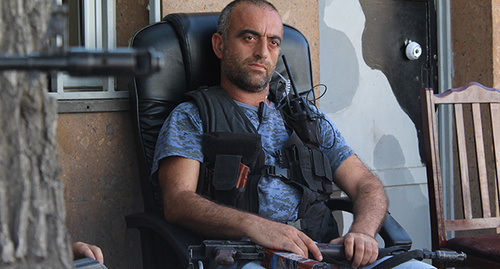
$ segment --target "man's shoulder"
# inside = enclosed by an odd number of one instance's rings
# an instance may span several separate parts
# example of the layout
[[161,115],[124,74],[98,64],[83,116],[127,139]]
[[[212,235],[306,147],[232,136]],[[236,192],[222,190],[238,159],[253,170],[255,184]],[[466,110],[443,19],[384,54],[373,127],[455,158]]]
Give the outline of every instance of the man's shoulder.
[[176,106],[172,113],[187,113],[191,114],[195,112],[198,112],[198,106],[192,101],[185,101]]
[[197,125],[201,124],[201,121],[198,106],[194,103],[190,101],[185,101],[176,106],[171,112],[166,120],[166,124],[173,126],[176,125],[184,125],[188,123],[186,122],[191,122]]
[[215,85],[217,86],[209,86],[211,87],[203,86],[198,88],[197,90],[191,91],[186,94],[188,98],[188,100],[190,100],[202,106],[208,102],[211,103],[231,98],[225,98],[223,97],[228,97],[227,92],[219,85]]

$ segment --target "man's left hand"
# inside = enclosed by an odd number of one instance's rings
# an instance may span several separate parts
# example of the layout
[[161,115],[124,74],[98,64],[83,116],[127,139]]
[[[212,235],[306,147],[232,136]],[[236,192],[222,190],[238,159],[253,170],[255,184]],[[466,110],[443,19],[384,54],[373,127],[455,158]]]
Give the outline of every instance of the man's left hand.
[[362,233],[353,232],[349,232],[343,237],[337,238],[331,241],[330,244],[343,244],[345,249],[345,253],[346,259],[352,261],[352,267],[355,268],[366,265],[371,264],[375,262],[378,256],[378,243],[375,238],[366,234]]
[[103,254],[100,248],[94,245],[92,245],[82,242],[76,242],[71,245],[73,253],[75,259],[78,259],[88,257],[93,258],[100,262],[100,263],[104,263],[104,259]]

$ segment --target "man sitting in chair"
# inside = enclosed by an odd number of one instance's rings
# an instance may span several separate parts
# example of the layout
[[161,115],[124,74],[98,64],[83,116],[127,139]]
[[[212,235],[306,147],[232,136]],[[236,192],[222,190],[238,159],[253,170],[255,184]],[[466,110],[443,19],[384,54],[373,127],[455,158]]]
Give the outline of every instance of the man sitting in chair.
[[[315,242],[330,242],[336,244],[344,244],[346,257],[357,267],[375,263],[378,253],[378,245],[375,237],[387,212],[387,199],[381,183],[363,164],[348,145],[333,123],[315,107],[309,106],[316,119],[311,140],[320,141],[305,141],[288,125],[278,106],[281,100],[278,93],[270,93],[270,81],[278,60],[283,33],[283,25],[279,13],[272,4],[264,0],[236,0],[228,5],[220,14],[217,31],[212,38],[213,50],[221,62],[221,85],[197,91],[191,94],[192,100],[181,104],[172,112],[160,131],[154,158],[152,182],[161,188],[165,218],[169,222],[181,225],[206,237],[236,239],[246,238],[267,248],[288,251],[307,257],[309,252],[318,260],[323,258]],[[347,235],[339,237],[336,224],[329,210],[323,202],[332,193],[332,182],[341,188],[354,202],[354,221]],[[207,130],[206,121],[216,122],[214,129]],[[303,162],[312,162],[313,169],[304,169]]]

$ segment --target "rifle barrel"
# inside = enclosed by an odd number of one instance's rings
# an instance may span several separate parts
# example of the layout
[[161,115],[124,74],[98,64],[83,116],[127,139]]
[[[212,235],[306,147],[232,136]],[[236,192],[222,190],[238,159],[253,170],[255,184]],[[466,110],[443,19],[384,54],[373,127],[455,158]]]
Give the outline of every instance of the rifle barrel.
[[105,51],[93,50],[85,50],[80,48],[76,48],[60,54],[32,54],[25,56],[0,56],[0,70],[11,70],[42,71],[46,72],[57,71],[65,71],[74,76],[113,76],[148,75],[160,70],[163,60],[162,56],[151,50],[120,49]]

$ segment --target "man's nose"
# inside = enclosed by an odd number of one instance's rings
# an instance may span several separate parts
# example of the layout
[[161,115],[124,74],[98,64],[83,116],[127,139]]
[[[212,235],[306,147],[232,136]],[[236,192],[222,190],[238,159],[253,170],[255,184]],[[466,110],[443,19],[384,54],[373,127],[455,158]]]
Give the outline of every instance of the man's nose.
[[269,49],[266,40],[260,39],[259,42],[257,42],[254,54],[257,58],[267,58],[269,55]]

